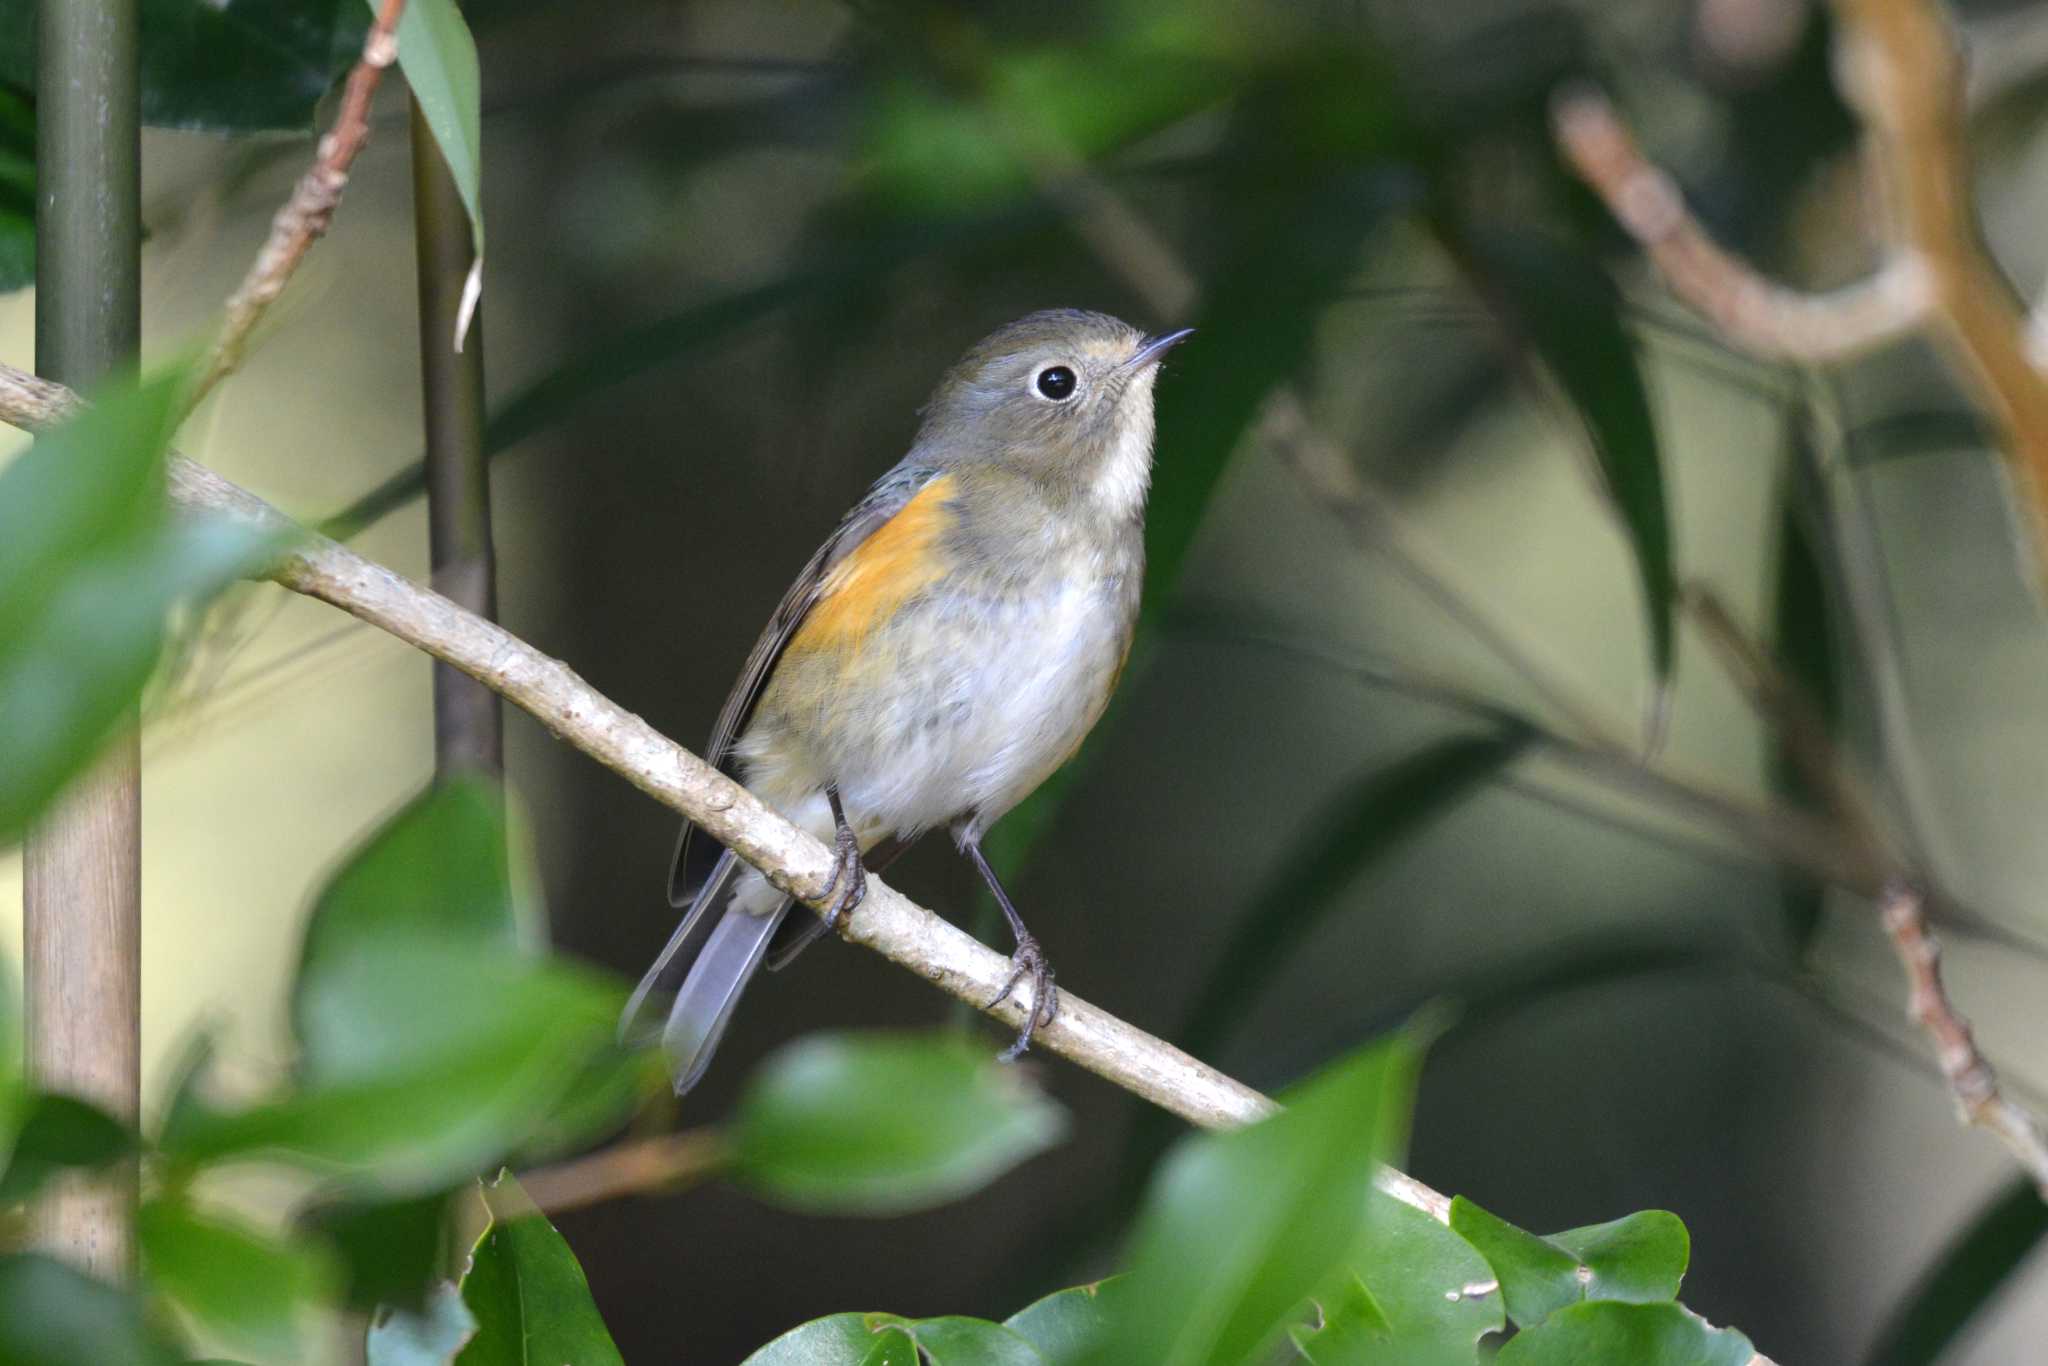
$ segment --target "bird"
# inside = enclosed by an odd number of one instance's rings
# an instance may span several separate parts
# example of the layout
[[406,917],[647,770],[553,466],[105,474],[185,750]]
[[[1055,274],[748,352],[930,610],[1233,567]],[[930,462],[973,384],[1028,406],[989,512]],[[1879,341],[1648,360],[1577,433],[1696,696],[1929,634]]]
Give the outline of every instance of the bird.
[[1144,515],[1153,462],[1155,381],[1164,357],[1193,333],[1187,327],[1152,335],[1102,312],[1063,308],[1032,313],[986,335],[943,375],[924,407],[908,452],[870,488],[802,568],[753,648],[713,728],[706,756],[777,811],[833,848],[824,913],[788,921],[792,898],[685,823],[670,866],[669,904],[685,913],[627,1003],[621,1037],[649,1043],[662,1002],[668,1006],[659,1034],[680,1096],[702,1079],[748,982],[764,964],[777,969],[856,910],[876,874],[928,831],[944,828],[987,885],[1015,940],[1010,975],[991,1008],[1029,978],[1028,1012],[1004,1059],[1019,1057],[1058,1010],[1053,969],[981,849],[986,832],[1074,754],[1102,714],[1126,662],[1139,614],[1144,562]]

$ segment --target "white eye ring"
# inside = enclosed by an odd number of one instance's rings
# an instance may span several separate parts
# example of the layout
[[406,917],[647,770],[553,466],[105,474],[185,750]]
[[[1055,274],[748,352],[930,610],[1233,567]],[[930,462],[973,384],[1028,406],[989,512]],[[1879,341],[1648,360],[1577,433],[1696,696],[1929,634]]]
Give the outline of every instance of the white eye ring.
[[1033,381],[1033,390],[1039,397],[1052,402],[1066,402],[1078,391],[1078,380],[1073,369],[1065,365],[1056,364],[1037,371]]

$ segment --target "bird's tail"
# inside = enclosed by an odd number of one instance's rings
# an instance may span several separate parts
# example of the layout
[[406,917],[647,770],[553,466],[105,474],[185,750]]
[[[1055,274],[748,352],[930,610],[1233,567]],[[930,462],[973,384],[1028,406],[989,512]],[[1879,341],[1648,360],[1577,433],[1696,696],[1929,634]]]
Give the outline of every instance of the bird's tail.
[[623,1041],[645,1040],[651,1036],[650,1022],[644,1018],[650,1000],[674,992],[659,1039],[670,1058],[678,1096],[693,1087],[706,1070],[746,985],[761,966],[770,942],[792,903],[755,874],[752,878],[730,850],[724,852],[696,895],[672,937],[631,996],[621,1017],[620,1034]]

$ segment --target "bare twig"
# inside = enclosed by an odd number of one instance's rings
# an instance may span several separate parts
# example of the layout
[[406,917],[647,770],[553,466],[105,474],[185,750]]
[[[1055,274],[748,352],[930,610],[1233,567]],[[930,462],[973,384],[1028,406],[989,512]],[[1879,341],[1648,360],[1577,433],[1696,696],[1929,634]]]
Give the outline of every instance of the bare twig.
[[1940,972],[1939,946],[1926,924],[1923,894],[1909,883],[1899,882],[1886,897],[1882,916],[1910,985],[1910,1013],[1935,1043],[1937,1061],[1948,1082],[1962,1121],[1989,1131],[2010,1150],[2047,1200],[2048,1196],[2048,1135],[2033,1114],[2003,1096],[1993,1069],[1977,1047],[1970,1026],[1949,1001]]
[[[711,1128],[697,1128],[624,1142],[575,1159],[521,1174],[517,1182],[530,1205],[545,1213],[556,1214],[630,1194],[673,1191],[710,1176],[720,1169],[725,1159],[724,1139]],[[502,1209],[494,1204],[492,1211],[502,1217],[527,1211]]]
[[1562,90],[1553,104],[1553,132],[1567,160],[1656,265],[1673,294],[1707,320],[1733,345],[1759,358],[1817,363],[1845,359],[1902,337],[1927,321],[1931,297],[1927,275],[1914,257],[1895,257],[1867,281],[1822,295],[1800,292],[1770,280],[1716,242],[1690,213],[1676,184],[1644,155],[1604,95],[1589,86],[1576,85]]
[[315,161],[273,219],[270,233],[243,281],[227,302],[224,324],[208,354],[188,400],[194,406],[239,365],[251,333],[271,304],[278,298],[312,243],[326,231],[347,183],[352,163],[369,137],[369,105],[384,72],[397,58],[396,28],[406,0],[384,0],[366,37],[361,57],[346,80],[341,106],[332,129],[321,139]]

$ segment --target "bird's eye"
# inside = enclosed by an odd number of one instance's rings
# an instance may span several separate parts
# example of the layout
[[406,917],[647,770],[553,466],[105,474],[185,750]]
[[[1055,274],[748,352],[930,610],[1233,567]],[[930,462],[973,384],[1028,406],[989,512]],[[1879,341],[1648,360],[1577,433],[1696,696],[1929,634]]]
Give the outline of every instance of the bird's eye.
[[1068,367],[1055,365],[1040,371],[1036,378],[1036,389],[1044,398],[1055,401],[1063,401],[1071,397],[1075,390],[1077,381],[1074,372]]

